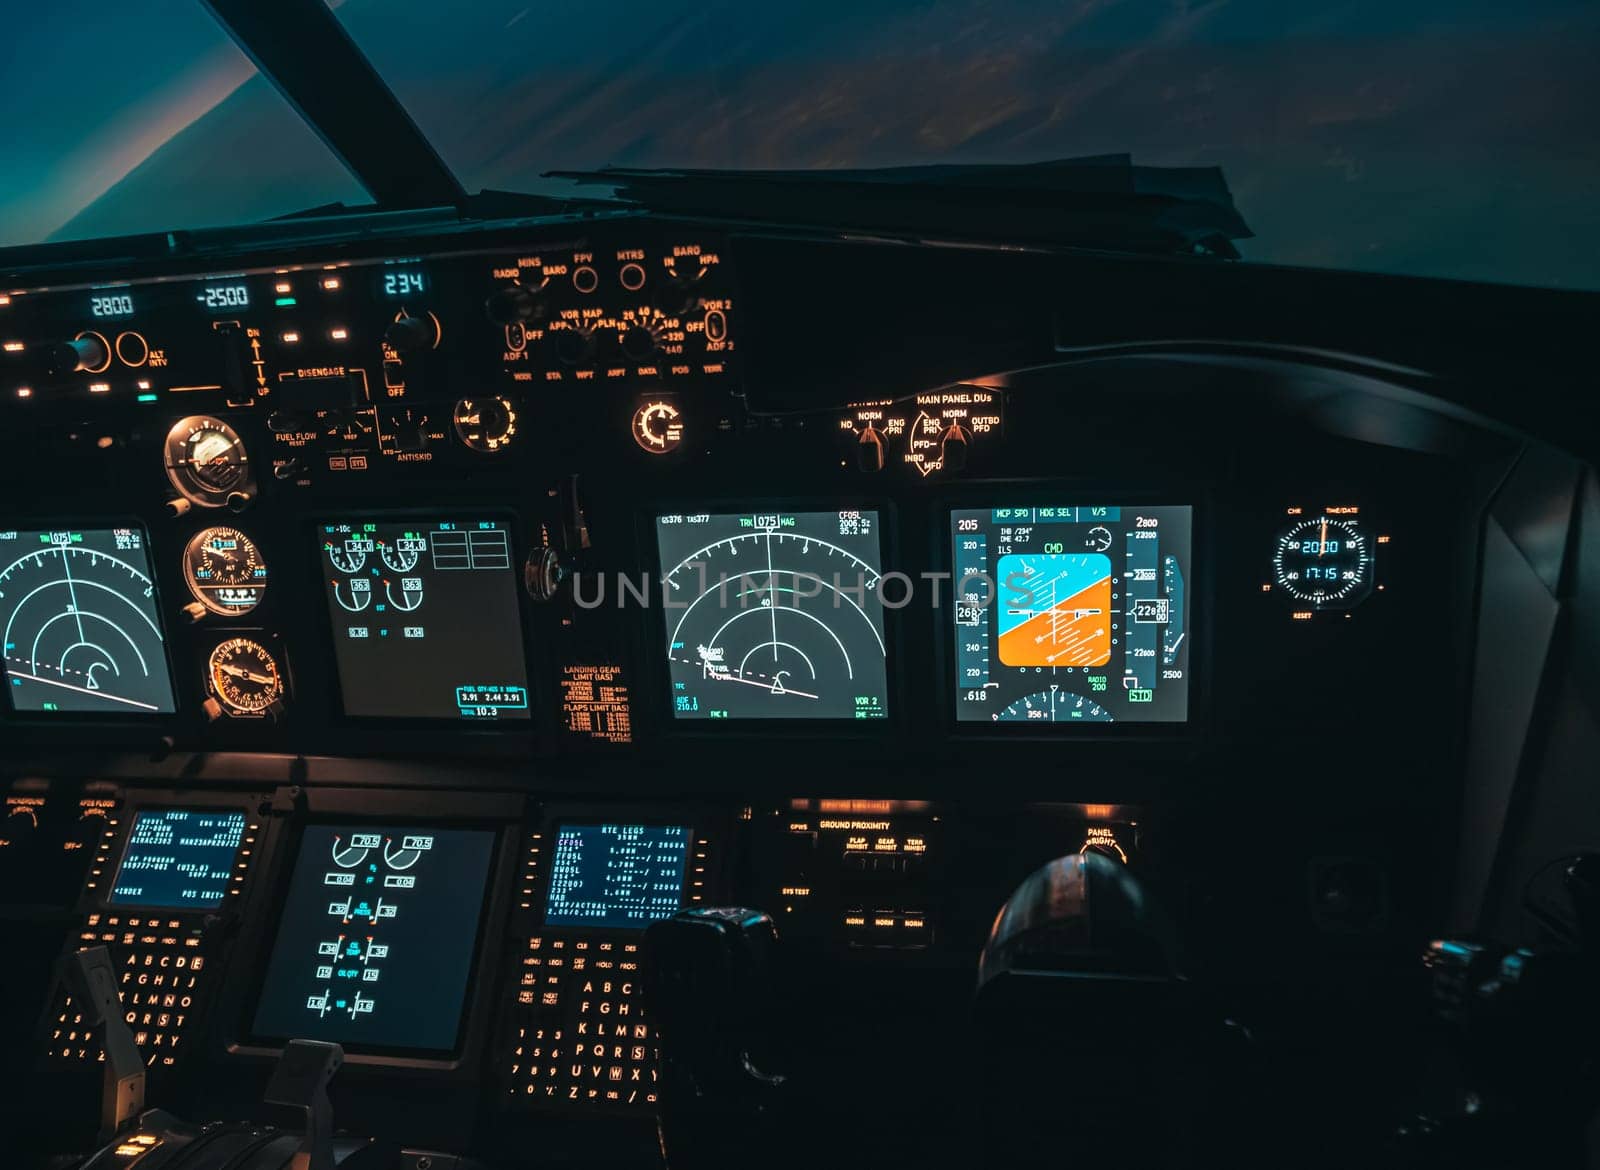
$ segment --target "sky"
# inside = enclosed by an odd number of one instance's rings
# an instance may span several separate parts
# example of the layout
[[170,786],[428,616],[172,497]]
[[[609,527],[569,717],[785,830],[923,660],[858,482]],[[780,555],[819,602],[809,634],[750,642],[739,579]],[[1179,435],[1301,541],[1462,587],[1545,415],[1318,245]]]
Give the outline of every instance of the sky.
[[[1220,165],[1257,237],[1243,246],[1249,260],[1600,289],[1600,7],[1591,0],[1318,0],[815,0],[785,6],[736,0],[611,0],[534,4],[519,0],[346,0],[337,13],[468,188],[550,189],[542,170],[604,166],[838,167],[934,162],[1016,162],[1130,150],[1141,165]],[[0,244],[246,221],[338,200],[362,202],[361,189],[222,35],[197,0],[147,0],[136,6],[57,0],[12,19],[16,35],[0,46],[0,78],[20,96],[21,113],[0,132]],[[85,59],[118,61],[86,74]]]

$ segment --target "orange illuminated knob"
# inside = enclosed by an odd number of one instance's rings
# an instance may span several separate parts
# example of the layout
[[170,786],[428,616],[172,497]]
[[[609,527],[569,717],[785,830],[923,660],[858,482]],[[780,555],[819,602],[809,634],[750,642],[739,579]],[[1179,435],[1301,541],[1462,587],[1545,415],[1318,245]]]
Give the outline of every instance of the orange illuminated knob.
[[97,372],[103,371],[110,363],[110,351],[104,338],[95,333],[86,333],[81,336],[49,347],[46,361],[47,373],[54,376],[60,376],[80,371]]
[[507,326],[528,321],[534,317],[538,307],[538,298],[534,290],[521,285],[510,285],[493,291],[485,302],[485,311],[490,321],[498,325]]
[[873,473],[883,470],[886,458],[884,441],[881,433],[869,424],[859,434],[856,453],[858,469],[865,473]]
[[0,844],[14,846],[19,844],[32,834],[37,827],[37,819],[34,812],[27,808],[18,808],[0,822]]
[[416,351],[435,347],[441,338],[437,320],[430,313],[419,317],[403,313],[389,325],[384,338],[392,348],[398,352]]
[[948,471],[961,470],[967,462],[969,443],[969,435],[957,424],[952,424],[944,434],[941,443],[941,469]]

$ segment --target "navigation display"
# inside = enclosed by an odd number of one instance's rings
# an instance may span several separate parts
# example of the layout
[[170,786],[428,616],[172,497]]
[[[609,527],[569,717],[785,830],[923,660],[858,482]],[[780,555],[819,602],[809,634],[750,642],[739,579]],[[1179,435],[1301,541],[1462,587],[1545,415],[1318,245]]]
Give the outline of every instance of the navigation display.
[[135,816],[108,901],[115,905],[133,905],[175,909],[203,909],[218,906],[225,898],[247,821],[243,811],[209,811],[169,808],[142,810]]
[[879,513],[871,510],[844,511],[669,514],[656,521],[673,715],[679,719],[878,719],[888,715],[884,603],[880,591],[882,554]]
[[682,906],[691,830],[685,826],[596,824],[560,826],[546,905],[546,925],[606,928],[642,928],[655,920],[671,916]]
[[472,970],[494,839],[493,831],[350,824],[308,826],[304,831],[256,1010],[252,1033],[263,1039],[308,1038],[359,1047],[448,1053],[457,1047],[468,979]]
[[345,714],[358,717],[527,721],[530,717],[517,585],[510,533],[502,521],[379,521],[324,524],[318,533]]
[[956,712],[958,721],[1035,724],[1184,722],[1188,717],[1189,612],[1186,585],[1191,553],[1192,508],[1185,506],[1024,506],[956,510],[950,515],[953,552]]
[[75,713],[134,716],[173,713],[176,709],[145,536],[141,528],[74,529],[0,529],[0,624],[4,671],[12,707],[18,712]]

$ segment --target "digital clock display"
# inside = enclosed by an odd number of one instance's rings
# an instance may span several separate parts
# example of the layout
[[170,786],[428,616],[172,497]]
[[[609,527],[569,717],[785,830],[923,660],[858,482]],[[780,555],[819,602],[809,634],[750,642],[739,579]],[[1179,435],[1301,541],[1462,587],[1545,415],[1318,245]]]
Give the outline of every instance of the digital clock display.
[[209,284],[196,294],[196,299],[206,310],[214,312],[248,308],[250,304],[249,287],[244,283]]
[[383,270],[379,287],[384,297],[398,298],[426,293],[427,283],[424,272],[418,269],[404,269],[395,268]]
[[92,315],[97,318],[114,318],[130,316],[135,311],[131,294],[123,292],[104,292],[92,294],[90,304]]

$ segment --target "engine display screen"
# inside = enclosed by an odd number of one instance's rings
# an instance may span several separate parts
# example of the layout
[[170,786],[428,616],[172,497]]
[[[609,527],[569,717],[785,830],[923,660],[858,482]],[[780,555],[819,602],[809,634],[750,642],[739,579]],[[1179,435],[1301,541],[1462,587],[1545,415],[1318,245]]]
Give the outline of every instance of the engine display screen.
[[880,515],[874,510],[672,514],[656,517],[673,715],[678,719],[884,719],[888,710]]
[[304,830],[254,1016],[253,1034],[264,1039],[310,1038],[354,1047],[448,1053],[457,1047],[468,983],[473,966],[495,834],[488,830],[436,830],[376,824],[310,825]]
[[237,811],[210,811],[168,808],[142,810],[135,816],[108,901],[115,905],[151,906],[166,909],[202,909],[216,907],[225,899],[246,826],[245,813]]
[[952,511],[956,719],[1012,724],[1181,723],[1188,718],[1189,610],[1186,585],[1191,553],[1192,508],[1185,506],[1012,506]]
[[323,524],[318,535],[345,714],[356,717],[525,721],[531,718],[511,534],[502,521],[379,521]]
[[552,867],[546,906],[546,925],[606,928],[642,928],[655,920],[671,916],[682,907],[691,833],[687,826],[593,824],[560,826]]
[[10,704],[18,712],[101,714],[111,716],[173,713],[176,708],[145,534],[141,528],[94,528],[77,530],[0,529],[0,642]]

